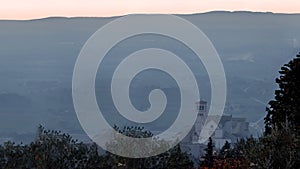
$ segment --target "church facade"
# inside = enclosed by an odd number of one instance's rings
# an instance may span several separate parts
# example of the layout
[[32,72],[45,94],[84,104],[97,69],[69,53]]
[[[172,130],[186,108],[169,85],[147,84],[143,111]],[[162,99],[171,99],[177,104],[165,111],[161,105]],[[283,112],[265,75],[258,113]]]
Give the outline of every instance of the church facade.
[[[250,132],[249,131],[249,124],[246,120],[246,118],[242,118],[234,117],[230,115],[223,114],[222,116],[208,116],[208,109],[209,111],[208,105],[206,101],[201,100],[195,103],[195,111],[198,112],[196,120],[192,129],[189,133],[181,142],[181,146],[183,150],[191,154],[196,163],[204,154],[204,150],[207,145],[207,141],[203,142],[200,136],[200,132],[206,132],[213,138],[214,144],[216,150],[220,149],[225,143],[227,141],[232,144],[241,138],[248,137]],[[203,127],[205,123],[207,127],[204,129]],[[216,119],[221,119],[218,123]]]

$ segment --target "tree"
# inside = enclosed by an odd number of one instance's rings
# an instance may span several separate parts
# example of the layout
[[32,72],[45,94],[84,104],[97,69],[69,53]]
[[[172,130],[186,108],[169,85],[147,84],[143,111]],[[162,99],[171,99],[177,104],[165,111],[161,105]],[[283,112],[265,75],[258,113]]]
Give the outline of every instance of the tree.
[[[168,151],[158,155],[146,158],[127,158],[115,155],[107,151],[105,159],[107,159],[107,168],[111,168],[134,169],[170,169],[176,168],[180,169],[184,169],[193,168],[193,162],[189,158],[188,154],[186,152],[182,152],[179,144],[169,150]],[[146,130],[142,127],[128,127],[126,126],[121,129],[115,125],[115,130],[124,135],[137,138],[142,138],[151,137],[154,135],[150,131]],[[117,147],[127,145],[126,141],[122,140],[122,143],[117,144],[113,141],[108,147]],[[161,141],[159,144],[162,145]]]
[[[184,169],[193,168],[193,163],[190,159],[187,153],[186,152],[182,152],[180,145],[179,144],[177,145],[165,153],[164,153],[161,155],[167,157],[167,160],[163,163],[166,163],[162,166],[160,166],[160,168],[164,168],[175,169],[176,168],[180,169]],[[160,160],[163,161],[163,159]]]
[[300,144],[299,140],[300,128],[300,53],[295,57],[297,58],[292,59],[289,63],[284,65],[279,72],[280,73],[280,77],[276,79],[279,89],[275,91],[275,99],[270,101],[268,107],[266,108],[267,114],[265,118],[265,137],[272,137],[272,143],[276,146],[273,150],[273,162],[271,166],[273,168],[293,168],[300,165],[300,154]]
[[239,140],[236,144],[235,142],[233,153],[234,151],[234,158],[239,159],[242,161],[245,161],[245,167],[243,168],[255,168],[260,169],[271,168],[271,164],[273,163],[273,158],[274,154],[273,149],[274,151],[274,144],[272,141],[273,137],[267,136],[269,137],[263,136],[259,138],[248,137],[250,138],[248,138]]
[[6,142],[2,147],[0,144],[0,168],[13,169],[55,169],[59,168],[70,169],[83,169],[81,168],[90,169],[101,168],[103,162],[102,157],[98,155],[98,149],[97,145],[93,144],[90,145],[86,144],[80,143],[73,139],[70,135],[53,130],[45,130],[41,125],[38,129],[38,133],[35,141],[27,145],[19,144],[21,145],[16,144],[12,142]]
[[32,163],[30,159],[31,155],[29,152],[29,146],[23,145],[18,145],[13,142],[9,141],[5,143],[4,142],[4,146],[0,145],[0,168],[12,169],[31,168],[32,168]]
[[33,166],[43,169],[44,168],[50,169],[61,168],[69,169],[78,168],[95,168],[100,165],[100,157],[98,154],[98,148],[96,144],[88,145],[73,139],[69,134],[63,133],[61,131],[51,130],[45,130],[43,126],[39,126],[38,131],[37,137],[34,142],[30,143],[30,153],[32,156],[32,160]]
[[286,126],[290,128],[299,133],[300,121],[300,113],[299,115],[300,107],[300,54],[288,63],[284,65],[279,72],[281,77],[275,79],[279,87],[279,89],[275,91],[275,99],[269,102],[269,107],[267,107],[267,115],[265,119],[266,128],[265,133],[270,134],[273,129],[277,128],[280,130],[286,127]]
[[231,150],[231,145],[227,140],[224,145],[221,149],[219,153],[219,157],[222,158],[231,158],[233,155],[232,148]]
[[213,150],[213,146],[214,148],[213,142],[211,137],[209,137],[209,141],[207,145],[207,148],[205,149],[206,155],[205,153],[203,165],[208,167],[211,168],[212,168],[214,163]]

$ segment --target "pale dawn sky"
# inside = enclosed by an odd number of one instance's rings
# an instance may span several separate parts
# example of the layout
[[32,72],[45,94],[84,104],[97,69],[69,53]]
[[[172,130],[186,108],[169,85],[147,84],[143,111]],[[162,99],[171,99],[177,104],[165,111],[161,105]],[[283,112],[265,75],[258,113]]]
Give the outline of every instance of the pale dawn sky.
[[263,12],[286,13],[300,13],[300,0],[0,0],[0,19],[31,19],[48,17],[53,16],[64,16],[68,17],[83,16],[89,16],[87,17],[98,16],[103,17],[108,16],[112,16],[136,13],[164,13],[173,14],[184,13],[184,14],[205,12],[217,10],[238,11],[248,10],[247,11]]

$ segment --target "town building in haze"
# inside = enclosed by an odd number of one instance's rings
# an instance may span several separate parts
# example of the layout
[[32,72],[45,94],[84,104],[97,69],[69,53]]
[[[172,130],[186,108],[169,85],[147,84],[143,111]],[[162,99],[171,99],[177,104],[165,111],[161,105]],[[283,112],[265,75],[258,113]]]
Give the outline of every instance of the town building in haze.
[[[214,142],[214,148],[217,150],[222,148],[226,141],[230,143],[235,143],[239,139],[247,137],[250,135],[249,128],[249,122],[246,121],[246,118],[234,117],[232,115],[224,114],[221,116],[209,116],[208,113],[209,108],[206,101],[201,100],[195,103],[195,109],[198,113],[197,118],[192,129],[189,133],[181,142],[181,146],[183,150],[191,154],[195,160],[200,159],[200,157],[204,155],[204,150],[207,146],[207,141],[203,142],[200,137],[200,132],[207,132],[212,138]],[[205,123],[208,127],[203,128]],[[220,119],[219,123],[216,119]]]

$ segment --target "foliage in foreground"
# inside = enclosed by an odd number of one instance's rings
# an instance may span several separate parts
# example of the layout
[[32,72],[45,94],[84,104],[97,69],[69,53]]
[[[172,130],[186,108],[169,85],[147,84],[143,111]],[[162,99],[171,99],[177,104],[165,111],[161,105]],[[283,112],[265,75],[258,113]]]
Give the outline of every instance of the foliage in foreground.
[[275,98],[269,102],[269,106],[267,108],[267,115],[265,119],[266,129],[265,134],[262,138],[263,148],[268,155],[263,156],[267,159],[268,168],[298,168],[300,165],[300,54],[299,54],[287,64],[284,65],[279,72],[281,76],[275,80],[278,85],[278,89],[275,92]]
[[300,164],[300,54],[299,54],[287,64],[284,65],[279,72],[281,76],[275,80],[278,85],[278,89],[275,92],[275,98],[269,102],[267,109],[266,107],[267,114],[265,118],[265,132],[261,137],[257,138],[252,137],[240,140],[235,144],[233,148],[225,144],[218,156],[213,154],[212,155],[213,149],[211,138],[206,151],[205,160],[201,167],[202,168],[244,168],[267,169],[294,169],[299,168]]
[[80,143],[73,139],[70,135],[62,133],[59,131],[49,130],[45,130],[41,125],[38,130],[37,139],[36,137],[35,141],[27,145],[18,145],[12,142],[7,142],[0,146],[0,168],[15,169],[21,168],[24,169],[28,168],[43,169],[58,169],[62,168],[66,169],[77,168],[97,168],[101,167],[101,162],[103,157],[99,156],[97,146],[94,144],[88,145]]
[[[193,164],[186,153],[181,152],[180,146],[177,146],[164,153],[154,157],[134,159],[121,157],[107,152],[102,155],[100,155],[96,144],[86,144],[78,142],[69,135],[56,130],[49,131],[40,126],[38,130],[37,139],[28,145],[19,145],[12,142],[7,142],[0,146],[0,168],[11,169],[106,169],[113,168],[128,169],[143,168],[147,169],[172,168],[181,168],[185,169],[192,168]],[[141,128],[126,127],[123,134],[127,134],[140,133],[143,137],[152,135],[151,133]]]
[[[156,156],[145,158],[126,158],[115,155],[108,152],[106,152],[106,156],[109,160],[107,162],[107,166],[111,167],[116,166],[124,166],[124,168],[135,169],[133,168],[150,169],[175,169],[173,168],[184,169],[193,168],[193,162],[189,159],[189,155],[185,152],[181,151],[180,145],[178,145],[163,153]],[[136,138],[146,138],[154,136],[151,132],[144,130],[144,128],[140,127],[125,127],[121,129],[116,126],[115,125],[115,130],[124,135]],[[127,142],[122,141],[122,145],[121,146],[126,146]],[[119,147],[120,145],[111,144],[110,146]],[[144,149],[148,151],[150,149]]]

